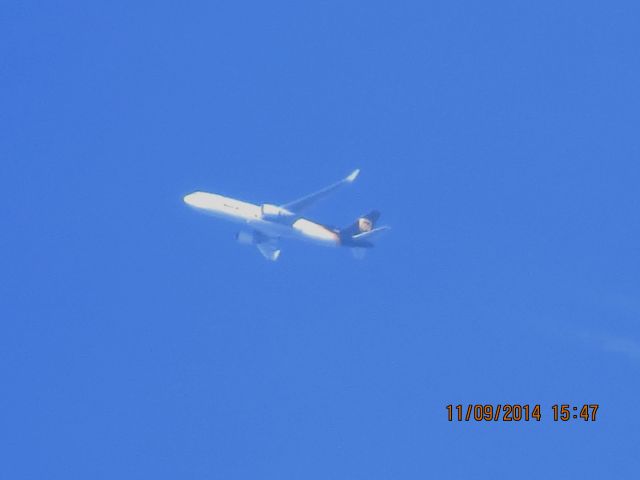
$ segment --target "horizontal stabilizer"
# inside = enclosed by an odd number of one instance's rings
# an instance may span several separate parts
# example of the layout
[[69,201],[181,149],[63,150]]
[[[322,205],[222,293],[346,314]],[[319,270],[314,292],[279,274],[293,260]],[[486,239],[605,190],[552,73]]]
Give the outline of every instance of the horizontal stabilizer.
[[364,241],[371,242],[380,237],[384,233],[390,230],[391,227],[387,226],[382,226],[353,236],[352,239],[355,241]]

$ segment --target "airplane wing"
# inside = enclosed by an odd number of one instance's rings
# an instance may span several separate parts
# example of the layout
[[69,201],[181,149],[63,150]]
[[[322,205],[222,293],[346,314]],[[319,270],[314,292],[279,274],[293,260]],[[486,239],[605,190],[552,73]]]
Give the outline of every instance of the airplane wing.
[[343,179],[335,183],[316,192],[296,200],[280,206],[291,212],[297,213],[307,208],[320,199],[325,197],[342,187],[351,183],[356,179],[360,171],[358,168],[349,175]]
[[253,229],[252,231],[242,230],[236,234],[236,240],[240,243],[246,245],[255,245],[263,256],[267,259],[272,261],[276,261],[281,253],[278,242],[278,239],[262,232],[257,229]]
[[267,259],[272,261],[276,261],[280,255],[281,251],[275,241],[265,241],[256,245],[261,254]]

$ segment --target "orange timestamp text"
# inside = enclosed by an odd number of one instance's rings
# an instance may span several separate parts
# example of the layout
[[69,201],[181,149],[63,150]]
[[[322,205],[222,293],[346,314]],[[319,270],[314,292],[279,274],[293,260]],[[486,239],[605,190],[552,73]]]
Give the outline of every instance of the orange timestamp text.
[[[528,422],[532,421],[539,422],[543,417],[543,410],[540,404],[469,404],[465,405],[459,404],[448,404],[446,408],[448,421],[467,422],[471,421],[482,422],[518,422],[523,421]],[[564,404],[553,404],[551,408],[551,418],[557,422],[568,422],[572,420],[581,420],[587,422],[596,420],[599,404],[582,404],[578,405]]]

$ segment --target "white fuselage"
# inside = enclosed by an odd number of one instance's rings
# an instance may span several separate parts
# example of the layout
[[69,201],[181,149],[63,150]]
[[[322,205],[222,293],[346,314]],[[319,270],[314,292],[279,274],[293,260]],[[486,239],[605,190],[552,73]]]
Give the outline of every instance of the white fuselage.
[[184,201],[190,206],[212,215],[245,225],[269,237],[276,238],[284,237],[301,239],[325,246],[339,246],[341,237],[334,231],[320,224],[298,216],[288,211],[272,205],[265,205],[261,206],[216,194],[204,192],[194,192],[184,197]]

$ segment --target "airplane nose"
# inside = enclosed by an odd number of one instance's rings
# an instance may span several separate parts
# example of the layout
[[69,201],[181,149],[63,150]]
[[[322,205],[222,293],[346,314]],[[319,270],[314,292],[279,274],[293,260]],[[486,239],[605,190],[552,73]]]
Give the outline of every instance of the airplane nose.
[[197,207],[198,199],[198,197],[197,192],[193,192],[188,195],[185,195],[183,199],[185,203],[191,207]]

